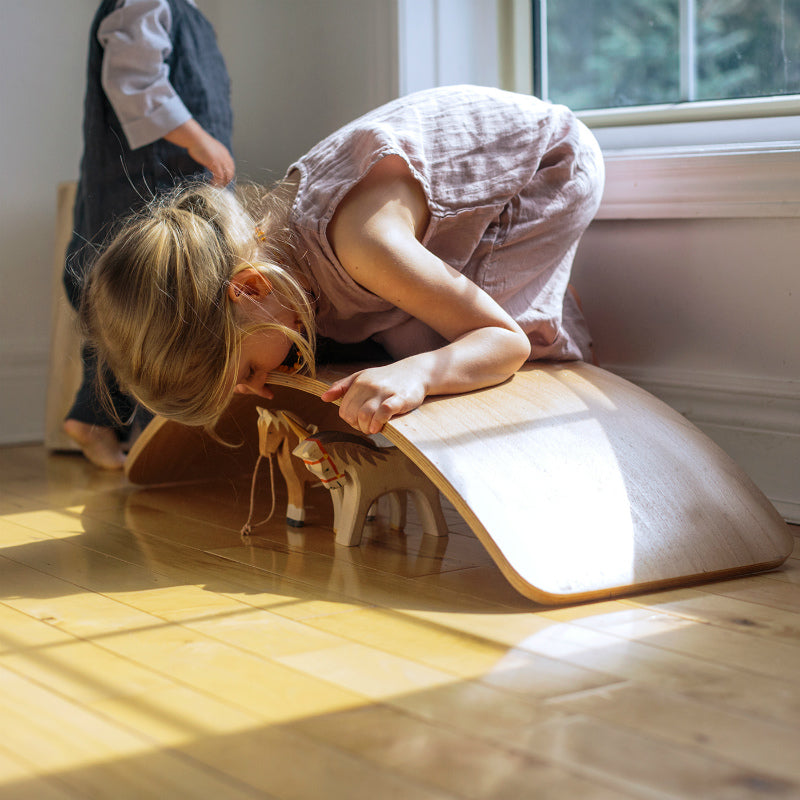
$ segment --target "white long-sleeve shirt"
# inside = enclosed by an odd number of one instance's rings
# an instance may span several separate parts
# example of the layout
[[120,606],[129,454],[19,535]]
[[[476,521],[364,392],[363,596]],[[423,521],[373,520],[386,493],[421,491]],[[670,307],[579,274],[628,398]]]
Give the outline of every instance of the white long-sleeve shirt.
[[[172,86],[166,61],[172,51],[171,31],[172,15],[167,0],[119,0],[116,9],[101,21],[97,36],[104,51],[101,74],[102,86],[120,122],[131,150],[156,141],[191,118],[191,114]],[[187,1],[196,6],[193,0]]]

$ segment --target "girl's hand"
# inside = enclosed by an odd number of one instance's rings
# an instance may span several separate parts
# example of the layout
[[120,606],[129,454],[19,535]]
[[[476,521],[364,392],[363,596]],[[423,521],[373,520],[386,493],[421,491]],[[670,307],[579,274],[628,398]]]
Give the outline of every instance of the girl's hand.
[[409,359],[385,366],[366,369],[353,374],[334,383],[320,398],[328,403],[341,399],[339,416],[349,424],[367,435],[380,432],[386,422],[393,417],[407,412],[421,405],[427,394],[425,382]]

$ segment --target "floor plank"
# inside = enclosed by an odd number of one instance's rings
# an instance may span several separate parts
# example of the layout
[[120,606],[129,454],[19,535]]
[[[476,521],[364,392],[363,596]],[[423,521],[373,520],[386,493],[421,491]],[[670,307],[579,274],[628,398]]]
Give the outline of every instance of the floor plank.
[[387,530],[384,507],[357,549],[335,546],[328,495],[316,496],[305,529],[285,526],[278,492],[276,517],[245,541],[240,537],[249,491],[247,480],[136,490],[117,475],[96,472],[77,456],[54,456],[33,446],[0,448],[0,725],[15,733],[0,742],[0,798],[146,797],[428,800],[710,798],[800,797],[800,771],[792,754],[800,726],[800,546],[779,572],[572,607],[541,608],[515,593],[453,508],[445,508],[451,532],[444,540],[423,536],[413,513],[404,533]]

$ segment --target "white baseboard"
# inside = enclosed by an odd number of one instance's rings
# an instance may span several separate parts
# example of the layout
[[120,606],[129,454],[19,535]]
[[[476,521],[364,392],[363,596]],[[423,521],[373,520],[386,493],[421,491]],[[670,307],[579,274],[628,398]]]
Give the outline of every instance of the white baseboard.
[[745,470],[787,521],[800,523],[800,381],[784,381],[746,376],[722,376],[644,368],[633,369],[621,366],[603,365],[610,370],[647,390],[684,415],[721,447]]

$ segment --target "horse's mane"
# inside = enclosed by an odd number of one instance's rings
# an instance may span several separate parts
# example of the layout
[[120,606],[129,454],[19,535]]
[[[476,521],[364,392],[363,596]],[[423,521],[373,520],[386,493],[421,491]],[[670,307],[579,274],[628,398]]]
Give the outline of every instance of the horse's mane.
[[364,436],[359,434],[337,431],[323,431],[313,434],[313,438],[318,440],[324,445],[335,445],[341,443],[354,444],[372,451],[381,451],[381,448],[370,439]]
[[298,425],[303,428],[306,428],[306,423],[298,416],[292,412],[283,409],[278,412],[271,412],[275,420],[277,428],[288,431],[290,433],[294,434],[294,432],[286,420],[286,418],[290,418]]
[[374,465],[386,459],[395,448],[388,448],[380,447],[367,437],[358,434],[336,431],[321,431],[312,437],[334,456],[345,463]]

